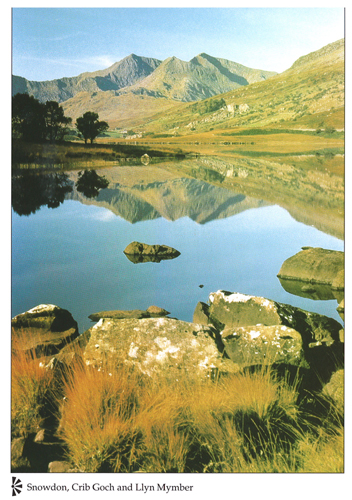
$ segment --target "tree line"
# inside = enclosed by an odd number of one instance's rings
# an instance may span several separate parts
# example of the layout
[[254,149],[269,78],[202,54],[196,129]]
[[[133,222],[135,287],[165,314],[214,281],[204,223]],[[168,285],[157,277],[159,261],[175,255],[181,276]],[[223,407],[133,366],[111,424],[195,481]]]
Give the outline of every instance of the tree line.
[[[63,140],[69,129],[72,119],[65,116],[63,108],[55,101],[46,101],[46,103],[42,103],[31,95],[18,93],[12,99],[12,136],[28,142],[38,143],[47,141],[54,142]],[[79,136],[83,138],[86,144],[90,141],[92,143],[97,136],[109,128],[108,124],[104,121],[99,121],[99,115],[93,111],[88,111],[81,116],[77,118],[75,125],[79,133]]]

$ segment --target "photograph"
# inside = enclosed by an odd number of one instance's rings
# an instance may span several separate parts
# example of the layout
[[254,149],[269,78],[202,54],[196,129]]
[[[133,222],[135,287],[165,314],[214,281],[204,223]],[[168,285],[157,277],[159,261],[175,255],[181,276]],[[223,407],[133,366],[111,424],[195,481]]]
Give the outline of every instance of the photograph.
[[[78,498],[112,493],[131,500],[145,494],[149,497],[200,498],[211,492],[211,497],[245,481],[250,500],[250,483],[261,494],[255,479],[286,486],[285,498],[312,498],[294,489],[299,477],[311,478],[324,488],[325,481],[341,481],[346,472],[344,339],[345,279],[345,7],[276,7],[196,6],[77,6],[64,3],[62,7],[13,5],[5,11],[11,26],[11,136],[10,201],[10,256],[9,406],[11,439],[7,461],[9,496],[52,495]],[[273,492],[266,491],[261,498],[277,498]]]

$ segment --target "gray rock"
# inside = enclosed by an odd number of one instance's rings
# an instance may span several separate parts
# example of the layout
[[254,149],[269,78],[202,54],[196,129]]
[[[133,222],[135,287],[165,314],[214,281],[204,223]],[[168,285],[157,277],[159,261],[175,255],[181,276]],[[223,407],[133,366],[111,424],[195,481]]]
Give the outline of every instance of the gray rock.
[[196,323],[207,325],[211,323],[209,317],[209,305],[203,302],[198,302],[193,315],[193,322]]
[[18,315],[12,319],[12,329],[15,348],[34,352],[37,357],[53,355],[58,352],[66,345],[71,342],[79,335],[77,323],[73,318],[70,312],[55,305],[47,304],[42,304],[24,313]]
[[285,304],[280,303],[261,297],[223,291],[220,291],[210,294],[209,318],[212,321],[219,323],[224,327],[241,327],[257,325],[259,324],[268,326],[279,325],[283,325],[299,332],[302,338],[302,345],[304,349],[313,343],[317,343],[331,345],[336,342],[339,342],[339,332],[342,327],[336,320],[319,314],[307,311]]
[[12,440],[11,446],[11,469],[13,472],[17,470],[26,471],[30,469],[30,463],[28,458],[26,454],[26,448],[28,437],[19,437]]
[[283,363],[298,366],[304,366],[308,367],[304,362],[304,354],[302,344],[302,336],[295,330],[283,325],[268,326],[262,325],[253,325],[255,326],[239,327],[234,328],[230,327],[225,328],[222,333],[222,337],[225,347],[225,351],[233,362],[242,366],[258,365],[278,363]]
[[40,429],[35,436],[34,441],[36,443],[49,443],[55,441],[55,439],[52,431],[45,429]]
[[86,364],[99,367],[107,361],[134,367],[146,375],[176,379],[182,374],[190,378],[204,376],[210,376],[215,370],[226,371],[235,369],[233,364],[223,359],[221,352],[223,348],[220,336],[214,328],[163,317],[162,318],[128,319],[117,320],[113,319],[102,319],[90,329],[90,339],[85,349],[84,356]]
[[51,473],[64,473],[71,472],[72,468],[71,464],[69,462],[63,461],[53,461],[48,464],[48,472]]
[[220,333],[224,347],[224,352],[237,366],[241,367],[271,363],[298,366],[308,370],[323,382],[329,378],[339,363],[343,363],[343,345],[341,341],[341,325],[333,319],[261,297],[223,291],[219,291],[209,295],[209,307],[204,307],[203,303],[198,304],[195,311],[195,318],[201,323],[214,326]]

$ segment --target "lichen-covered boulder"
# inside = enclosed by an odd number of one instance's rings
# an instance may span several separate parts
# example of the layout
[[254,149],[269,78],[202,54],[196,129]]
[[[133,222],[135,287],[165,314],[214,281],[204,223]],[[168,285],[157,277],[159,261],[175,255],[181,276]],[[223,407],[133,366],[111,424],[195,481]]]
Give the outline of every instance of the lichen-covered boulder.
[[26,351],[32,351],[37,356],[47,356],[55,354],[72,341],[79,335],[77,323],[72,316],[70,312],[55,305],[49,304],[42,304],[14,317],[12,321],[13,347]]
[[220,333],[224,347],[224,354],[230,358],[236,365],[242,367],[275,363],[283,365],[298,366],[308,370],[311,376],[317,377],[323,382],[328,380],[338,364],[343,363],[344,351],[341,336],[342,326],[334,319],[261,297],[229,292],[220,290],[209,295],[209,304],[198,303],[194,313],[194,318],[200,323],[207,325],[213,325]]
[[222,352],[223,346],[219,335],[214,328],[169,318],[163,317],[159,318],[131,319],[102,319],[89,330],[90,336],[88,343],[85,348],[84,357],[86,364],[99,367],[107,361],[118,364],[133,366],[146,375],[176,379],[181,375],[189,377],[209,376],[216,371],[227,371],[235,369],[233,364],[223,359]]
[[225,346],[225,350],[227,354],[234,363],[244,366],[263,364],[283,363],[298,366],[303,366],[308,367],[305,361],[302,343],[302,337],[297,331],[284,325],[264,326],[266,325],[255,325],[251,326],[234,328],[230,327],[225,328],[222,333],[222,339]]
[[266,298],[253,296],[239,293],[233,293],[221,290],[210,294],[209,299],[209,318],[216,324],[220,324],[224,327],[241,327],[257,325],[259,324],[268,326],[279,325],[283,325],[299,332],[302,338],[302,344],[303,348],[308,347],[312,344],[323,344],[331,345],[335,342],[339,342],[339,332],[342,327],[336,320],[319,314],[306,311],[296,307],[274,301]]

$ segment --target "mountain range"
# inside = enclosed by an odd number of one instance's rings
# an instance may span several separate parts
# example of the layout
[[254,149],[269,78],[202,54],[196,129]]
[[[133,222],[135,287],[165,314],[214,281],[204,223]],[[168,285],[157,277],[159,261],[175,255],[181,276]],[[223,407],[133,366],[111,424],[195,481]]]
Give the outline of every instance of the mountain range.
[[162,61],[156,59],[142,57],[132,54],[104,70],[88,73],[83,73],[75,77],[58,79],[40,82],[27,80],[18,76],[13,76],[13,95],[17,93],[29,93],[42,102],[49,100],[63,102],[83,91],[87,92],[112,91],[119,93],[133,92],[134,93],[174,99],[181,101],[192,101],[206,98],[252,83],[263,80],[275,74],[274,72],[252,69],[225,59],[215,58],[203,53],[188,62],[184,62],[174,56]]
[[[305,119],[309,115],[317,115],[317,122],[326,121],[340,125],[343,121],[344,95],[344,40],[342,39],[310,54],[302,56],[289,69],[282,73],[253,69],[231,61],[202,53],[187,62],[172,56],[164,60],[142,57],[132,54],[104,70],[83,73],[74,77],[39,82],[27,80],[19,76],[12,76],[12,93],[28,93],[42,102],[54,100],[62,104],[66,115],[74,120],[88,110],[99,113],[99,118],[108,122],[110,127],[129,128],[139,127],[144,130],[160,133],[172,131],[209,130],[209,126],[238,126],[256,123],[260,126],[275,122]],[[225,102],[225,107],[216,111],[218,96]]]

